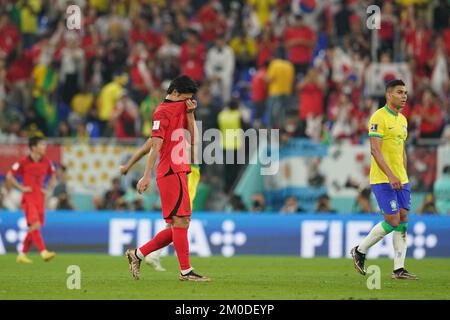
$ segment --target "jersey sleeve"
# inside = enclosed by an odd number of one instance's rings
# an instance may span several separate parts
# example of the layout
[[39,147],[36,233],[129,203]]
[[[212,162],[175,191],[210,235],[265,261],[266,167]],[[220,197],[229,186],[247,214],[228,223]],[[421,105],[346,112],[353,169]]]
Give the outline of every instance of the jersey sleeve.
[[379,113],[374,113],[371,117],[368,124],[368,135],[371,137],[378,137],[383,138],[385,134],[385,125],[383,120]]
[[23,161],[18,161],[13,164],[10,171],[15,177],[24,175],[23,174]]
[[164,139],[166,131],[169,126],[169,120],[165,115],[164,113],[160,112],[155,112],[152,119],[152,130],[151,137],[159,137],[163,139]]
[[52,175],[55,174],[56,170],[54,165],[53,164],[50,160],[48,160],[48,164],[47,173],[48,175]]

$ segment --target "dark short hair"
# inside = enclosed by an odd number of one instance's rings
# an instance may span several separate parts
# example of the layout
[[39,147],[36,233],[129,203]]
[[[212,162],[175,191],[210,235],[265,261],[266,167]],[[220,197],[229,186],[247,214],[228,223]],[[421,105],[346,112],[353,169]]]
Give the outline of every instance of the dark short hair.
[[189,93],[196,94],[198,90],[198,86],[196,82],[192,79],[186,75],[182,75],[172,80],[167,90],[167,94],[171,94],[176,89],[178,93],[182,94]]
[[388,91],[388,90],[397,86],[405,86],[405,83],[400,79],[397,79],[389,81],[386,85],[386,91]]
[[446,165],[445,167],[444,165],[443,172],[445,174],[450,174],[450,165]]
[[34,137],[30,137],[28,142],[29,148],[32,148],[33,146],[37,146],[39,143],[40,142],[44,140],[43,137],[37,136],[32,136]]

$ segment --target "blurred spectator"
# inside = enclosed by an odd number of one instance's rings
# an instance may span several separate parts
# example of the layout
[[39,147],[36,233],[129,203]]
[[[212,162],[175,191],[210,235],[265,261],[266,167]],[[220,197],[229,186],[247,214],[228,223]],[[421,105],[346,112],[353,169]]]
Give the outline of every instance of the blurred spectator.
[[72,99],[75,94],[80,91],[84,81],[84,75],[85,59],[83,50],[80,47],[80,41],[78,35],[73,32],[67,32],[65,39],[65,46],[62,50],[61,57],[60,75],[59,79],[61,84],[61,94],[63,98],[63,102],[69,107]]
[[247,2],[255,9],[259,24],[262,26],[266,25],[267,22],[269,22],[271,12],[276,3],[276,0],[248,0]]
[[324,194],[317,199],[315,211],[317,213],[336,213],[336,211],[335,209],[331,207],[330,198],[327,194]]
[[348,6],[346,4],[346,0],[340,0],[335,14],[334,15],[334,26],[335,34],[337,38],[338,44],[342,45],[344,37],[345,36],[350,33],[350,18],[352,14],[352,12]]
[[114,136],[119,139],[130,138],[134,138],[138,137],[138,122],[139,110],[137,106],[133,101],[128,95],[127,91],[124,89],[121,93],[115,107],[110,119],[111,125],[114,129],[115,133]]
[[205,72],[211,87],[211,92],[214,97],[219,97],[224,104],[228,104],[231,96],[232,83],[235,64],[235,59],[233,51],[226,43],[224,37],[220,36],[216,39],[214,46],[208,50],[205,66]]
[[18,190],[13,187],[12,183],[7,180],[5,180],[3,184],[4,185],[1,185],[0,191],[2,199],[2,203],[0,203],[0,208],[4,208],[8,210],[9,211],[16,211],[20,210],[21,207],[22,193]]
[[394,48],[395,30],[399,22],[398,18],[394,14],[394,6],[392,1],[384,1],[380,17],[380,29],[378,30],[378,34],[380,41],[379,50],[383,52],[386,51],[394,52]]
[[246,30],[240,30],[239,33],[230,40],[230,46],[234,52],[236,61],[236,71],[241,72],[250,67],[255,66],[255,61],[257,50],[256,44],[255,40],[248,35]]
[[124,73],[115,75],[114,80],[104,86],[101,90],[97,101],[98,113],[101,127],[101,131],[103,135],[108,135],[106,134],[111,131],[108,128],[108,123],[111,119],[115,106],[121,95],[125,85],[128,81],[128,75]]
[[437,5],[433,10],[433,29],[436,31],[441,31],[444,29],[448,22],[450,17],[450,6],[447,0],[439,0]]
[[67,183],[66,168],[64,165],[61,165],[56,168],[56,173],[57,181],[51,197],[48,204],[50,210],[76,210],[70,199]]
[[196,120],[202,124],[202,131],[204,132],[209,129],[218,127],[217,117],[220,111],[220,107],[213,99],[210,89],[209,84],[205,82],[200,88],[197,94],[197,101],[198,105],[196,111],[195,110],[196,116]]
[[316,34],[307,26],[304,23],[302,15],[296,13],[294,24],[286,29],[284,39],[289,61],[293,63],[295,67],[296,77],[303,77],[306,73],[309,65],[312,59],[312,55],[316,40]]
[[254,107],[255,113],[254,117],[255,121],[254,126],[255,128],[261,127],[266,110],[267,96],[267,82],[266,84],[268,62],[266,62],[258,68],[256,72],[253,76],[251,82],[251,99]]
[[314,67],[308,70],[306,75],[301,82],[298,83],[297,88],[299,92],[299,109],[298,113],[300,119],[305,121],[309,116],[314,118],[324,113],[323,99],[324,89],[324,84],[320,82],[317,71]]
[[265,198],[263,193],[255,193],[252,197],[252,205],[249,211],[254,212],[264,212],[266,209],[266,203]]
[[153,88],[143,101],[141,103],[139,111],[140,113],[140,117],[142,121],[142,125],[141,136],[147,137],[151,137],[151,120],[154,112],[161,101],[163,96],[161,90],[157,89],[158,88]]
[[434,183],[433,189],[437,207],[439,214],[444,215],[450,214],[450,165],[446,165],[443,169],[442,174]]
[[57,203],[56,210],[75,210],[75,208],[73,204],[70,199],[69,194],[66,192],[62,192],[58,195],[57,199]]
[[276,58],[270,61],[267,71],[267,76],[266,80],[268,83],[268,104],[269,128],[280,128],[283,126],[288,109],[290,105],[290,96],[293,90],[294,76],[294,67],[292,63],[286,60]]
[[41,9],[41,0],[20,0],[16,3],[16,7],[19,11],[20,17],[20,28],[24,44],[24,48],[29,48],[35,43],[37,38],[38,24],[38,16]]
[[366,186],[368,187],[361,188],[358,190],[358,194],[356,200],[355,207],[352,211],[359,213],[371,213],[375,212],[373,208],[372,209],[371,198],[371,191],[370,186]]
[[0,59],[6,58],[14,48],[18,45],[20,38],[19,30],[16,25],[12,23],[8,13],[5,10],[0,13],[0,34],[2,35],[0,39]]
[[131,184],[127,189],[127,190],[123,198],[126,203],[127,207],[134,211],[144,211],[144,201],[143,196],[137,193],[135,186],[136,186],[138,182],[137,180],[133,180]]
[[284,214],[291,214],[300,212],[304,212],[305,210],[299,206],[299,202],[296,196],[290,196],[286,198],[283,206],[280,210],[281,213]]
[[126,65],[128,54],[128,47],[125,34],[120,24],[114,23],[110,25],[108,35],[103,45],[104,54],[102,54],[103,63],[105,67],[102,71],[102,75],[103,83],[108,83],[113,79],[113,75],[119,73],[123,70]]
[[428,193],[424,198],[423,202],[417,210],[417,213],[420,214],[437,214],[438,212],[436,207],[434,195],[432,193]]
[[256,61],[257,67],[261,67],[267,63],[276,52],[278,44],[277,39],[274,37],[272,29],[268,24],[262,31],[257,40],[257,52]]
[[331,133],[332,137],[337,140],[350,138],[355,134],[357,124],[352,116],[353,109],[351,104],[347,96],[343,92],[339,96],[339,100],[337,104],[333,106],[329,110],[331,114],[336,114],[333,125]]
[[162,36],[162,44],[159,48],[157,52],[157,56],[158,60],[161,70],[160,80],[162,82],[173,79],[179,74],[179,58],[181,51],[181,47],[174,42],[174,36],[170,34]]
[[228,209],[227,207],[226,211],[237,212],[242,212],[247,210],[240,196],[235,194],[232,194],[230,199],[229,202]]
[[415,104],[412,114],[412,119],[413,121],[419,129],[419,134],[421,138],[440,138],[441,133],[443,128],[443,115],[439,105],[436,102],[434,93],[430,89],[426,89],[423,93],[421,103]]
[[118,177],[113,178],[112,183],[111,189],[106,192],[102,198],[94,197],[94,204],[97,210],[111,210],[122,209],[127,206],[123,197],[125,195],[125,191],[121,188],[120,183],[120,179]]
[[76,94],[74,96],[71,102],[71,106],[72,110],[80,116],[82,117],[86,117],[91,109],[93,108],[94,102],[94,95],[90,92],[89,88],[90,89],[88,85],[83,85],[80,91]]
[[199,41],[199,37],[197,32],[193,29],[189,29],[186,36],[187,36],[186,41],[182,44],[181,49],[180,57],[181,69],[181,74],[189,76],[194,80],[200,83],[204,80],[204,64],[206,57],[206,48],[204,44]]
[[30,109],[32,104],[31,87],[31,78],[33,67],[32,56],[30,51],[23,50],[21,45],[17,45],[10,53],[6,60],[7,69],[6,80],[7,85],[9,85],[9,93],[10,101],[13,106],[23,110]]
[[238,161],[238,154],[241,150],[243,146],[243,139],[242,132],[244,124],[243,125],[242,113],[239,107],[239,101],[237,98],[233,98],[230,102],[228,107],[227,107],[219,113],[217,118],[218,126],[222,134],[221,146],[223,153],[225,192],[228,193],[231,189],[235,181],[238,176],[243,163]]

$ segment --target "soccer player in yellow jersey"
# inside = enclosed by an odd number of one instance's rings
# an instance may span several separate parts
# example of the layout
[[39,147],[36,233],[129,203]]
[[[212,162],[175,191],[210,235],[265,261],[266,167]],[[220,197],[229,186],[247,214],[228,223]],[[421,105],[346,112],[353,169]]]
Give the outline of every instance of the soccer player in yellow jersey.
[[371,117],[368,124],[368,128],[371,150],[370,184],[379,206],[384,216],[384,221],[375,225],[366,238],[357,246],[353,248],[351,252],[355,268],[360,274],[365,275],[366,271],[364,266],[366,251],[389,233],[393,232],[393,243],[395,255],[394,260],[394,270],[392,274],[392,279],[399,279],[418,280],[417,276],[407,271],[404,267],[407,245],[406,236],[407,232],[408,212],[410,208],[410,188],[406,168],[406,153],[404,144],[407,137],[407,119],[400,113],[407,100],[407,90],[403,80],[393,80],[386,84],[386,105],[375,112]]
[[[200,180],[200,168],[198,164],[197,146],[198,144],[198,129],[196,125],[194,120],[193,124],[195,137],[194,138],[194,143],[191,147],[191,171],[188,175],[188,191],[190,200],[191,208],[193,207],[193,202],[195,198],[197,190],[198,185]],[[131,168],[143,157],[150,152],[152,147],[151,138],[149,138],[141,148],[137,150],[125,165],[120,166],[120,173],[125,176]],[[162,249],[150,253],[150,254],[145,257],[145,262],[150,265],[153,266],[156,271],[166,271],[166,269],[162,267],[160,260],[160,254]]]

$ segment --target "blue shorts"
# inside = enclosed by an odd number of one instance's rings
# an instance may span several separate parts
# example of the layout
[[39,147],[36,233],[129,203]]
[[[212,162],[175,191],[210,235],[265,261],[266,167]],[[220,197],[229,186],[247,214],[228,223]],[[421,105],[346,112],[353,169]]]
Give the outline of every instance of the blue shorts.
[[383,214],[394,214],[398,213],[400,208],[410,211],[410,187],[409,183],[404,184],[402,189],[398,190],[394,190],[389,183],[381,183],[379,184],[372,184],[371,188],[374,194],[378,204]]

